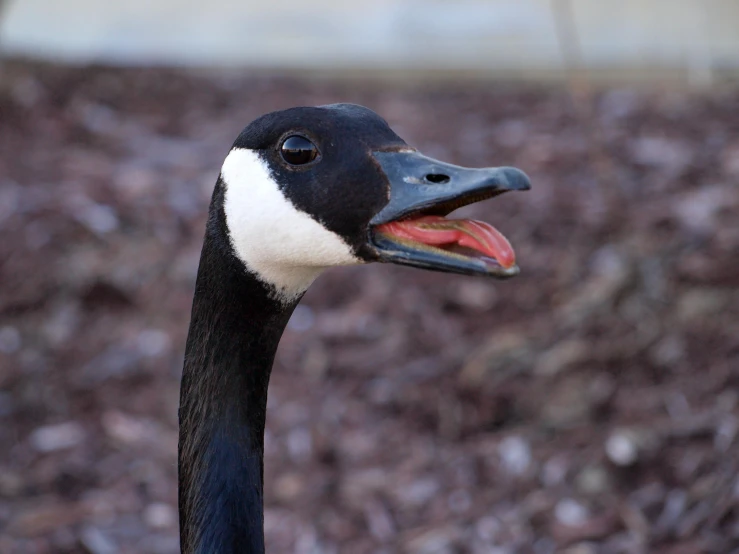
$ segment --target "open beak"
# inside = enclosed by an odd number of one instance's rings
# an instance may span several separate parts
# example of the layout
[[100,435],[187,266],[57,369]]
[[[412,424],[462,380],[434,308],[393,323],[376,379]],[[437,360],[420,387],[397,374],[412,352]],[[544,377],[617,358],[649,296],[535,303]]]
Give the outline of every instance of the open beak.
[[489,223],[467,219],[448,219],[444,217],[457,208],[499,195],[510,190],[529,190],[530,180],[521,170],[510,167],[488,168],[466,168],[438,161],[414,151],[380,151],[372,153],[388,179],[390,196],[388,204],[370,221],[370,245],[379,261],[388,262],[447,272],[507,278],[519,273],[513,249],[505,237]]

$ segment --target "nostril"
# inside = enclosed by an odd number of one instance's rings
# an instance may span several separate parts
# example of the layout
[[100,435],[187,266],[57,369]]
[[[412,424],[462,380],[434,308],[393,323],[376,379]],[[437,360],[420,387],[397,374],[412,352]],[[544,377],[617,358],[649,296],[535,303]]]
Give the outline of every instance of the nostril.
[[432,183],[439,184],[446,183],[450,181],[450,176],[443,174],[439,174],[433,173],[435,174],[427,174],[425,177],[426,180]]

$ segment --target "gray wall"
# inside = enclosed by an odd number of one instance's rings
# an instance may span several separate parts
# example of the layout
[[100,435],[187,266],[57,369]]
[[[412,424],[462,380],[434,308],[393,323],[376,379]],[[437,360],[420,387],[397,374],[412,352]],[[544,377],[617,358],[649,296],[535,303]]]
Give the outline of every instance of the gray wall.
[[[11,0],[0,28],[0,38],[4,51],[72,61],[102,60],[111,62],[322,68],[450,70],[529,72],[561,70],[563,57],[552,7],[567,5],[567,0],[398,0],[313,0],[306,2],[291,0],[211,0],[203,3],[184,0],[128,0],[114,3],[100,0]],[[581,47],[583,64],[593,69],[606,70],[662,68],[681,69],[701,79],[717,69],[739,68],[739,2],[734,0],[571,0],[569,4]]]

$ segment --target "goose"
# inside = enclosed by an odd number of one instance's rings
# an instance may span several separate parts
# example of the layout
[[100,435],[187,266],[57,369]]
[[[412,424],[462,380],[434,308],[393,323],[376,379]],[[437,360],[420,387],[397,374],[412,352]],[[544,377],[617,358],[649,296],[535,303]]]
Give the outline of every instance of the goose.
[[179,413],[178,482],[181,553],[186,554],[264,553],[263,508],[263,452],[268,384],[278,343],[294,308],[313,281],[327,268],[373,262],[385,262],[460,274],[505,278],[518,274],[514,252],[506,238],[489,223],[444,217],[457,208],[513,190],[526,190],[531,186],[525,173],[512,167],[470,169],[426,157],[399,137],[379,115],[367,108],[349,103],[317,107],[298,107],[266,114],[253,121],[238,135],[223,164],[211,198],[195,288],[182,377]]

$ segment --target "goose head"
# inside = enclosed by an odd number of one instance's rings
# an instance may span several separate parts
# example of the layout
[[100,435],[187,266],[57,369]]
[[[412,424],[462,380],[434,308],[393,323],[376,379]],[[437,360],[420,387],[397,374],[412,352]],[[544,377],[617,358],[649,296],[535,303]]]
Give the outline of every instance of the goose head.
[[379,115],[364,107],[350,104],[336,104],[326,106],[293,108],[264,115],[247,126],[238,137],[223,164],[211,207],[224,222],[228,247],[247,271],[267,286],[274,298],[286,304],[297,300],[320,273],[328,267],[375,262],[386,262],[447,272],[505,278],[518,274],[513,251],[504,236],[487,223],[445,218],[457,208],[513,190],[527,190],[530,186],[527,176],[517,168],[466,168],[427,158],[400,138]]

